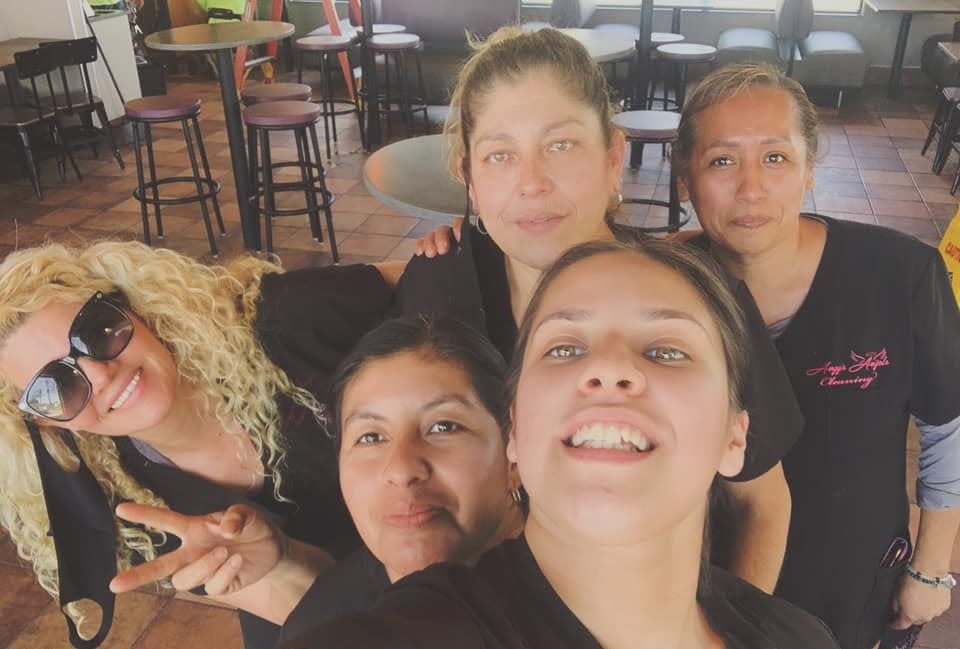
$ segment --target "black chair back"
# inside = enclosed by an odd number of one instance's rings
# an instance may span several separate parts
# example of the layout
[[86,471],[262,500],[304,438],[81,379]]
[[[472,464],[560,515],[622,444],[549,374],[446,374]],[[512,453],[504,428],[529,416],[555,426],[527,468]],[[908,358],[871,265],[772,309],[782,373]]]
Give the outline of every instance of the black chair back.
[[[98,58],[97,42],[93,36],[78,39],[53,42],[42,44],[41,48],[50,50],[54,59],[55,67],[59,69],[59,76],[62,87],[63,110],[69,113],[80,107],[89,108],[95,100],[87,64],[94,63]],[[53,99],[56,108],[61,109],[57,104],[55,95]]]
[[[41,91],[43,79],[46,79],[46,92],[53,96],[53,85],[51,74],[57,67],[53,53],[47,48],[42,45],[35,49],[16,52],[14,56],[17,78],[22,81],[28,81],[30,92],[29,105],[37,110],[38,119],[44,118]],[[41,84],[38,88],[37,79],[41,79]]]

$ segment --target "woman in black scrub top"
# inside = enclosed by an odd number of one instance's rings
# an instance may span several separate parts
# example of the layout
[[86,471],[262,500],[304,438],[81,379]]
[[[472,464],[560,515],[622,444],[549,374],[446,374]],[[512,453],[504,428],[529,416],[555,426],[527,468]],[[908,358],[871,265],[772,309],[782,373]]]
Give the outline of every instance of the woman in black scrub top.
[[[449,313],[484,330],[505,356],[510,357],[517,338],[517,326],[540,274],[568,248],[593,239],[614,239],[605,214],[617,203],[623,179],[624,138],[611,121],[613,115],[603,74],[579,42],[553,29],[527,33],[510,27],[501,29],[479,46],[462,70],[452,99],[447,131],[452,149],[450,160],[457,176],[463,179],[478,225],[468,227],[456,252],[429,259],[414,257],[397,286],[397,307],[404,313]],[[798,436],[802,422],[790,385],[748,291],[740,284],[735,291],[747,316],[751,373],[745,400],[751,419],[751,440],[744,467],[727,485],[743,513],[730,568],[738,575],[770,592],[775,585],[785,547],[791,500],[778,462]]]
[[[514,649],[540,647],[555,649],[729,648],[834,649],[833,639],[819,620],[702,561],[709,492],[718,475],[736,475],[743,463],[748,417],[741,404],[746,365],[742,316],[727,286],[707,260],[688,248],[651,240],[634,248],[613,242],[588,243],[568,251],[544,277],[524,318],[510,380],[514,397],[508,457],[516,463],[530,502],[524,536],[489,551],[474,568],[451,564],[436,565],[397,582],[386,591],[373,610],[307,630],[284,644],[285,649],[403,648]],[[636,275],[651,281],[635,283]]]
[[[672,160],[684,194],[690,198],[706,234],[697,242],[750,287],[787,370],[807,423],[802,436],[782,461],[794,501],[786,557],[776,593],[825,620],[844,649],[900,646],[916,635],[917,627],[943,613],[950,606],[950,560],[960,521],[960,318],[939,251],[909,236],[877,226],[800,212],[805,192],[813,186],[818,147],[817,112],[800,85],[769,66],[747,64],[723,68],[706,76],[686,100]],[[921,515],[915,550],[911,557],[906,472],[907,426],[912,415],[921,433],[917,496]]]

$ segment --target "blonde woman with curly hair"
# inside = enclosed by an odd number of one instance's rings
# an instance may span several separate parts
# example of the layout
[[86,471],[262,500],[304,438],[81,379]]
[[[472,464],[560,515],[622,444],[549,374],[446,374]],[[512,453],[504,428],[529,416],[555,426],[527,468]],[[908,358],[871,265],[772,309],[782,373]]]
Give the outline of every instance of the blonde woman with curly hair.
[[[378,324],[391,301],[391,289],[375,266],[353,266],[285,272],[270,262],[246,256],[222,266],[207,266],[174,252],[133,243],[105,242],[77,249],[55,244],[13,253],[0,265],[0,519],[23,558],[31,563],[41,585],[61,603],[76,647],[95,647],[106,637],[112,619],[113,597],[107,585],[118,568],[163,554],[174,547],[167,538],[117,520],[112,509],[123,500],[165,506],[186,514],[207,514],[241,501],[262,507],[297,545],[324,548],[336,557],[356,546],[356,535],[337,487],[335,450],[324,430],[321,396],[330,373],[363,332]],[[272,646],[277,629],[260,618],[240,615],[246,647]],[[99,629],[80,613],[79,600],[93,600],[103,611]],[[247,596],[269,604],[270,598],[250,590],[221,598],[240,607]]]

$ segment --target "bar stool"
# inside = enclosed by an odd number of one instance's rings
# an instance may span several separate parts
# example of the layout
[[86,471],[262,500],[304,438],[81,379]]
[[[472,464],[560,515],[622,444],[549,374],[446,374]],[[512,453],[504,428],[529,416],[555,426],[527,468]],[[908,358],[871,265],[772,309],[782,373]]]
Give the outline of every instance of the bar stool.
[[[397,33],[391,34],[375,35],[367,39],[366,44],[373,52],[384,56],[385,81],[383,94],[378,102],[382,106],[386,106],[386,113],[392,112],[392,105],[396,103],[404,121],[408,137],[412,136],[413,112],[423,112],[425,123],[427,119],[425,98],[426,94],[419,52],[422,44],[420,37],[414,34]],[[419,95],[410,96],[407,80],[406,65],[409,52],[413,55],[417,71]],[[394,99],[390,86],[390,60],[392,56],[399,83],[399,98]],[[389,118],[386,125],[389,133]]]
[[[332,159],[331,148],[331,132],[335,150],[337,143],[336,116],[356,113],[362,145],[366,149],[362,113],[356,92],[352,101],[335,100],[333,92],[333,82],[332,69],[340,69],[338,62],[338,55],[345,52],[349,53],[358,40],[354,36],[310,36],[298,39],[295,44],[298,52],[298,81],[302,82],[304,54],[308,52],[316,52],[320,57],[321,91],[320,104],[324,122],[325,140],[327,159]],[[337,104],[350,104],[345,108],[337,108]],[[346,78],[343,85],[349,88]],[[391,25],[391,27],[404,27],[397,25]],[[375,33],[378,25],[374,25]]]
[[272,83],[270,84],[248,85],[241,92],[241,100],[244,106],[276,101],[310,101],[312,97],[312,88],[308,85],[301,83]]
[[687,69],[689,65],[697,63],[712,63],[717,60],[717,48],[709,45],[681,42],[676,43],[666,43],[657,47],[657,54],[659,59],[674,66],[675,89],[674,94],[676,99],[677,111],[681,110],[685,99],[687,79]]
[[921,155],[925,155],[936,135],[940,135],[933,160],[932,171],[936,174],[941,173],[946,161],[946,156],[949,152],[948,144],[955,137],[955,133],[950,133],[948,128],[951,124],[951,118],[957,106],[960,102],[960,88],[954,87],[946,87],[941,90],[937,108],[931,122],[925,142],[921,150]]
[[[666,76],[663,72],[657,50],[660,45],[683,42],[686,38],[682,34],[670,32],[652,32],[650,55],[652,73],[649,86],[647,109],[652,108],[655,102],[660,102],[663,109],[668,110],[671,105],[678,111],[676,99],[669,98]],[[658,81],[663,81],[663,98],[656,97],[656,88]]]
[[[174,205],[199,202],[212,256],[217,257],[218,253],[207,206],[207,199],[211,199],[221,237],[226,235],[217,198],[221,185],[212,179],[208,160],[202,140],[198,119],[202,103],[198,97],[164,95],[147,97],[126,102],[125,115],[132,125],[137,173],[137,186],[132,195],[140,202],[145,244],[150,244],[150,230],[146,204],[154,205],[158,239],[164,237],[161,216],[161,205]],[[180,121],[192,170],[192,176],[157,178],[153,148],[151,125]],[[159,186],[190,182],[195,185],[196,193],[192,195],[166,198],[159,195]],[[145,180],[141,148],[140,126],[143,125],[149,170],[149,181]],[[199,171],[193,140],[188,124],[192,122],[197,147],[203,167],[203,176]],[[152,196],[145,195],[148,188]]]
[[[631,143],[631,154],[630,165],[632,169],[637,169],[642,162],[643,144],[660,144],[665,146],[677,140],[680,114],[670,111],[658,111],[641,110],[620,113],[614,116],[613,123],[624,132],[627,141]],[[632,226],[638,231],[647,233],[666,232],[676,232],[689,221],[686,209],[680,204],[676,181],[671,168],[669,201],[650,199],[623,199],[624,204],[645,204],[668,208],[668,221],[666,226]]]
[[[309,101],[279,101],[254,104],[243,111],[243,119],[248,128],[250,176],[254,194],[249,198],[257,214],[265,216],[266,252],[273,252],[272,222],[275,217],[308,214],[313,238],[319,242],[323,241],[319,217],[320,210],[324,211],[334,263],[339,263],[331,206],[335,199],[326,186],[315,125],[321,114],[321,107]],[[272,162],[269,133],[293,130],[297,151],[297,161]],[[306,208],[280,209],[276,208],[276,193],[296,191],[304,193]],[[276,182],[273,177],[276,169],[295,167],[300,170],[301,182]],[[265,207],[259,206],[262,196]],[[259,179],[261,171],[263,177],[261,183]]]

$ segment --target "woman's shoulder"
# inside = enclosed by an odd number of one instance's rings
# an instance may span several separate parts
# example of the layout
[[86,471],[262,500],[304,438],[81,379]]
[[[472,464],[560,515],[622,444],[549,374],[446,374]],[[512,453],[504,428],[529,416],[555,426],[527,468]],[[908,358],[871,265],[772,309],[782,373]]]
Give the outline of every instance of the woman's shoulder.
[[769,595],[743,580],[719,568],[712,567],[709,574],[709,595],[704,602],[704,606],[709,608],[711,622],[739,640],[739,646],[747,648],[775,646],[779,649],[839,649],[831,632],[821,620],[785,600]]
[[938,252],[935,248],[911,235],[885,226],[832,218],[828,216],[813,215],[827,224],[828,232],[828,245],[832,244],[840,248],[844,259],[868,261],[880,265],[886,265],[891,262],[916,261],[925,264]]

